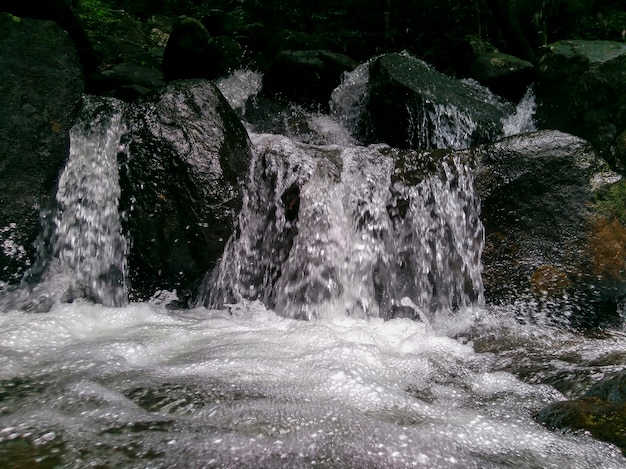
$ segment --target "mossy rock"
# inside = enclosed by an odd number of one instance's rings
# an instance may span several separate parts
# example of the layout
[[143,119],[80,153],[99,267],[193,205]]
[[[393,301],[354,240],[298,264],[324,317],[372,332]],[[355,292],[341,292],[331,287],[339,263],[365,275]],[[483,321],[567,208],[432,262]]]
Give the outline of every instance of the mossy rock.
[[580,430],[589,431],[595,438],[617,445],[626,455],[626,404],[614,404],[596,397],[588,397],[576,400],[557,402],[549,405],[540,411],[535,417],[539,422],[554,430],[571,430],[576,431]]
[[547,406],[535,415],[535,419],[554,430],[584,430],[590,432],[595,438],[615,444],[626,454],[626,372],[622,372],[594,384],[580,399],[553,403]]

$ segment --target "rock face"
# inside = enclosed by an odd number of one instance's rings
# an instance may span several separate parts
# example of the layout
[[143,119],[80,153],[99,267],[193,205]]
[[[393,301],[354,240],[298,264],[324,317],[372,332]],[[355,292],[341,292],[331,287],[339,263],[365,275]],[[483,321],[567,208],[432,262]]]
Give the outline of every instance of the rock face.
[[353,70],[358,64],[351,59],[343,55],[324,50],[316,50],[294,51],[289,50],[278,53],[263,78],[263,92],[269,95],[282,97],[299,104],[326,109],[333,90],[339,85],[343,73]]
[[84,85],[79,58],[69,36],[57,24],[50,21],[23,19],[2,13],[0,19],[0,101],[4,116],[0,121],[0,234],[0,282],[17,283],[33,260],[35,250],[33,243],[39,231],[39,215],[52,195],[59,173],[69,155],[69,130],[80,105]]
[[507,54],[496,52],[481,54],[471,65],[469,71],[469,76],[488,88],[496,94],[514,102],[518,102],[524,95],[528,87],[532,83],[534,76],[534,68],[531,63]]
[[395,147],[419,149],[430,148],[450,148],[459,149],[495,140],[503,134],[501,118],[511,110],[509,105],[499,101],[485,89],[458,81],[436,71],[420,60],[401,54],[389,54],[378,57],[369,64],[369,82],[364,114],[358,124],[359,132],[367,143],[383,142]]
[[595,153],[591,145],[582,139],[556,131],[542,131],[510,137],[472,150],[481,166],[477,182],[482,201],[482,216],[486,232],[485,249],[483,253],[484,279],[487,301],[507,302],[512,298],[537,298],[554,302],[563,301],[563,305],[573,316],[574,323],[583,326],[607,323],[619,320],[619,301],[626,293],[622,239],[626,239],[626,225],[603,208],[602,194],[616,192],[613,186],[619,179]]
[[626,44],[606,41],[562,41],[545,47],[537,67],[535,88],[538,104],[536,117],[540,126],[559,130],[579,136],[591,142],[605,160],[615,169],[622,171],[626,168],[626,146],[622,145],[626,129]]
[[623,371],[593,385],[583,396],[578,399],[556,402],[547,406],[535,415],[536,419],[550,428],[561,430],[586,430],[598,439],[612,443],[619,447],[626,455],[626,376]]
[[126,159],[122,166],[122,196],[127,214],[127,230],[132,241],[128,260],[131,285],[131,298],[147,298],[159,289],[178,290],[179,298],[188,299],[195,285],[213,265],[231,233],[234,220],[241,205],[241,198],[239,178],[246,174],[251,156],[247,134],[234,112],[214,85],[204,80],[175,81],[151,100],[132,105],[128,113],[129,129]]
[[199,78],[216,79],[224,73],[224,58],[220,48],[208,32],[201,22],[192,18],[182,16],[173,26],[163,57],[163,72],[166,82],[178,79]]

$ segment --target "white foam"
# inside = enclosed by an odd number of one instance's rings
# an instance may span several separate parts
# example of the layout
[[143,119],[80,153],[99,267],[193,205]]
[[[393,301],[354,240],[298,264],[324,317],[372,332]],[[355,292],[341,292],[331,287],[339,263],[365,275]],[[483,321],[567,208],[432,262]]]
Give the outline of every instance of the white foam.
[[15,311],[0,315],[1,384],[5,399],[0,405],[0,443],[9,439],[35,440],[43,448],[60,446],[64,467],[79,467],[106,462],[118,466],[183,467],[299,467],[321,465],[336,467],[617,467],[624,462],[618,450],[584,436],[555,434],[535,423],[529,414],[561,396],[548,386],[524,384],[511,374],[494,368],[494,355],[476,354],[468,344],[427,331],[423,323],[402,319],[393,320],[342,318],[306,322],[280,317],[257,302],[237,303],[223,310],[169,311],[143,302],[115,309],[78,302],[56,307],[46,315],[28,315]]

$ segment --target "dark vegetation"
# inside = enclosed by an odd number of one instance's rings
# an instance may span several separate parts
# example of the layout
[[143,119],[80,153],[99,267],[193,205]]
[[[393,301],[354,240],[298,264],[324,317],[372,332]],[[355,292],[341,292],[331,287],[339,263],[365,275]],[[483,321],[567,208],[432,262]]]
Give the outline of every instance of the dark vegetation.
[[305,2],[298,0],[69,0],[88,32],[120,20],[111,11],[121,9],[144,21],[155,15],[177,16],[186,15],[203,20],[211,35],[232,35],[244,46],[253,65],[257,64],[262,53],[270,44],[278,32],[289,30],[304,33],[320,41],[329,49],[360,61],[382,52],[407,51],[423,59],[444,71],[452,71],[462,52],[460,45],[464,37],[472,35],[492,43],[502,51],[532,61],[535,51],[542,45],[564,39],[595,39],[623,41],[626,28],[626,0],[342,0],[312,0]]

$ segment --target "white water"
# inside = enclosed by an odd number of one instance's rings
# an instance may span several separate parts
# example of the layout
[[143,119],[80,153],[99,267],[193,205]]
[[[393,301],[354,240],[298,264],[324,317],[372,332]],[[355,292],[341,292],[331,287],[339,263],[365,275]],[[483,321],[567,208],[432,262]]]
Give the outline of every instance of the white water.
[[[0,315],[0,467],[29,467],[24,460],[68,468],[103,467],[199,468],[204,467],[279,468],[310,467],[365,468],[624,468],[623,457],[617,449],[586,436],[551,432],[532,420],[532,413],[563,396],[548,385],[525,384],[503,369],[504,357],[522,353],[522,345],[542,354],[555,356],[555,345],[565,357],[574,349],[586,355],[581,361],[593,362],[613,353],[624,353],[623,336],[598,342],[559,332],[508,326],[486,309],[460,317],[430,333],[422,324],[402,318],[389,321],[340,318],[332,320],[304,321],[281,318],[258,303],[241,303],[222,310],[169,311],[147,303],[111,308],[78,302],[54,307],[49,314],[34,316],[15,311]],[[486,339],[496,333],[502,340],[500,355],[474,352],[471,344],[445,336],[451,332],[469,331],[477,319]]]
[[[587,385],[624,368],[626,341],[623,332],[608,332],[604,338],[588,338],[544,324],[522,325],[505,309],[480,307],[480,293],[449,304],[433,303],[432,276],[434,265],[443,276],[454,265],[467,267],[440,279],[451,288],[441,299],[460,295],[467,280],[480,292],[480,263],[471,257],[481,252],[482,226],[475,218],[470,175],[460,161],[444,161],[440,171],[412,186],[388,184],[392,167],[383,147],[313,147],[280,136],[253,135],[256,157],[275,178],[275,185],[246,195],[245,207],[282,207],[263,218],[241,214],[242,232],[249,235],[224,257],[249,268],[223,272],[224,284],[249,287],[235,302],[220,309],[166,310],[171,294],[162,292],[151,302],[112,308],[78,300],[71,304],[55,304],[48,314],[34,315],[8,308],[0,316],[0,467],[127,468],[481,468],[624,468],[622,452],[583,433],[569,434],[550,431],[534,421],[532,415],[550,402],[579,395]],[[325,276],[321,270],[309,269],[307,278],[285,283],[272,292],[277,266],[298,274],[308,256],[330,266],[343,291],[319,303],[295,301],[294,290]],[[415,320],[344,316],[346,309],[369,311],[376,293],[368,288],[374,263],[384,273],[387,298],[414,312]],[[295,184],[303,187],[299,194],[302,224],[291,255],[274,242],[294,227],[290,212]],[[426,259],[412,272],[423,295],[405,294],[409,278],[401,276],[404,259]],[[275,302],[281,316],[246,296]],[[391,200],[406,213],[402,221],[394,221]],[[290,319],[303,316],[322,317],[312,321]],[[384,243],[379,236],[386,230],[390,233]]]
[[536,105],[535,96],[531,86],[527,91],[516,107],[516,111],[509,116],[503,119],[504,136],[510,136],[530,132],[537,130],[534,118],[536,110]]

